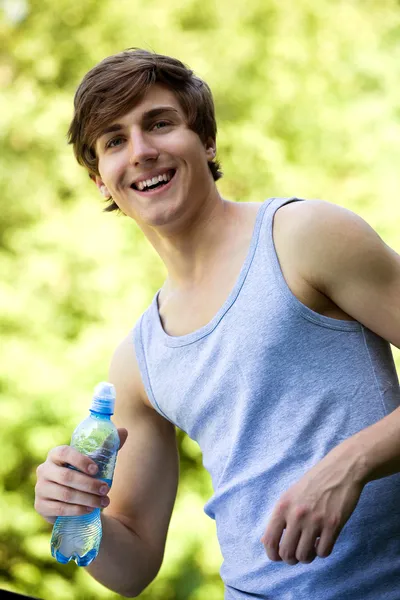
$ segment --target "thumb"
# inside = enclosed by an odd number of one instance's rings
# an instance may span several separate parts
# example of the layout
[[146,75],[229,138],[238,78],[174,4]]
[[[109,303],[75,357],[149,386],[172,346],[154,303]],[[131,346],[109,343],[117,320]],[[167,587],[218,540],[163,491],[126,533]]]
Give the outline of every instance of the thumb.
[[120,445],[119,450],[121,450],[128,436],[128,432],[126,428],[118,428],[118,432],[120,440]]

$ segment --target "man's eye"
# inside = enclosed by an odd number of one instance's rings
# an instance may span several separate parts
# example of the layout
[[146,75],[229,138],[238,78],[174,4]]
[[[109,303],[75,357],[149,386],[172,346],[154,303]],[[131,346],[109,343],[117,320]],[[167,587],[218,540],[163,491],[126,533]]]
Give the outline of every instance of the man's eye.
[[153,129],[160,129],[165,127],[169,125],[170,124],[166,121],[158,121],[153,127]]
[[123,140],[123,138],[121,137],[115,137],[108,141],[106,145],[106,148],[112,148],[118,146]]

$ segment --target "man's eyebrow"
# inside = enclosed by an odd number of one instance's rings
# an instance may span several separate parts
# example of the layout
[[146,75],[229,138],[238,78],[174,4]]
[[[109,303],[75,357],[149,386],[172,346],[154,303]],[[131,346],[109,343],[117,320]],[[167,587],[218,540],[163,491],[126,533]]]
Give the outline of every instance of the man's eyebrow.
[[124,125],[116,123],[105,128],[100,132],[99,137],[100,138],[105,135],[109,133],[110,133],[122,130]]
[[[179,114],[177,109],[171,106],[160,106],[149,110],[143,114],[142,119],[143,122],[146,122],[159,115],[169,112],[174,112]],[[122,130],[124,127],[124,125],[119,123],[115,123],[103,129],[100,133],[99,138],[109,133],[113,133]]]
[[160,106],[152,109],[143,114],[142,120],[147,121],[161,114],[168,112],[173,112],[178,113],[177,109],[171,106]]

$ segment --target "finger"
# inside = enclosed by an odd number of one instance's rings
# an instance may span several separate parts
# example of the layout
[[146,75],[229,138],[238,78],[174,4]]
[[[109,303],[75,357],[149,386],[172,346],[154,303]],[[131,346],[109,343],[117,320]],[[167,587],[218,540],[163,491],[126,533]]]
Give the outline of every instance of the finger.
[[121,449],[125,443],[126,440],[128,436],[128,432],[126,428],[118,428],[118,432],[120,440],[120,444],[119,449],[120,451]]
[[325,527],[322,532],[320,538],[317,542],[316,547],[316,553],[318,557],[322,558],[326,558],[332,553],[334,545],[335,544],[340,532],[340,529],[334,529],[327,527]]
[[45,482],[47,481],[83,492],[105,496],[109,491],[109,486],[102,480],[89,476],[67,467],[61,467],[49,462],[46,467],[45,471],[42,475]]
[[50,482],[43,486],[40,493],[42,500],[46,502],[51,501],[57,501],[66,504],[78,505],[80,506],[94,508],[103,508],[109,504],[109,498],[82,492],[69,487],[63,486]]
[[282,516],[277,515],[272,519],[268,525],[266,530],[260,541],[262,542],[265,548],[267,554],[270,560],[278,562],[282,560],[279,551],[279,544],[286,526],[286,521]]
[[279,554],[283,561],[289,565],[295,565],[299,562],[296,556],[296,552],[299,541],[302,533],[300,528],[292,526],[286,529],[279,547]]
[[317,556],[316,551],[316,542],[320,533],[320,528],[313,527],[315,528],[307,529],[303,530],[299,541],[297,546],[296,555],[297,560],[302,563],[308,564],[312,562]]
[[94,507],[85,507],[80,505],[68,504],[56,501],[47,500],[49,501],[43,501],[35,506],[35,510],[49,522],[54,524],[56,518],[60,516],[62,517],[79,516],[86,515],[93,511]]
[[89,457],[82,454],[70,446],[64,445],[52,449],[48,454],[48,460],[49,460],[61,466],[68,464],[83,472],[93,475],[97,473],[98,468],[95,462]]

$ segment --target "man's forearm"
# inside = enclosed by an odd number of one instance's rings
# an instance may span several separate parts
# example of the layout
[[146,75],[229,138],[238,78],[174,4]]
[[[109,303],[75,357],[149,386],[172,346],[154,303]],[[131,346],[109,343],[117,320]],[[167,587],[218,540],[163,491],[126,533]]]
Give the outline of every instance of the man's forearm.
[[98,556],[85,570],[99,582],[108,588],[126,597],[136,597],[153,580],[158,571],[158,567],[150,555],[149,549],[138,536],[117,519],[106,514],[102,513],[101,517],[103,532]]
[[365,483],[400,472],[400,408],[397,408],[391,413],[376,423],[362,430],[344,442],[342,443],[347,445],[347,452],[357,457],[360,468],[361,479]]

